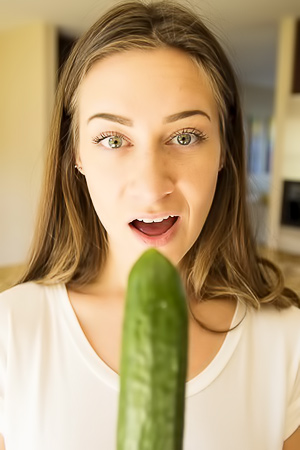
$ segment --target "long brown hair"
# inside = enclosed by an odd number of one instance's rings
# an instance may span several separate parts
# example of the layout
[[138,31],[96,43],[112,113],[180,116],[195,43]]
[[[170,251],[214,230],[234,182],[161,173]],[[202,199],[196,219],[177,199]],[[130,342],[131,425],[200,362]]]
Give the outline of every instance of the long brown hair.
[[161,1],[148,4],[138,1],[130,1],[114,7],[99,19],[76,43],[64,68],[58,87],[51,130],[44,186],[35,236],[28,268],[21,281],[35,281],[45,283],[63,282],[78,286],[91,282],[98,276],[106,260],[108,248],[106,231],[97,216],[92,204],[84,177],[74,169],[78,134],[77,125],[77,94],[81,81],[95,62],[114,53],[139,48],[145,50],[168,46],[181,49],[203,68],[211,84],[219,110],[220,131],[224,166],[219,175],[214,201],[205,224],[196,242],[180,263],[179,267],[189,294],[201,299],[237,297],[247,304],[257,309],[261,303],[271,303],[281,308],[300,303],[298,296],[284,286],[282,274],[272,263],[258,256],[249,221],[246,200],[246,177],[243,126],[240,102],[235,74],[221,46],[199,17],[186,8],[171,2]]

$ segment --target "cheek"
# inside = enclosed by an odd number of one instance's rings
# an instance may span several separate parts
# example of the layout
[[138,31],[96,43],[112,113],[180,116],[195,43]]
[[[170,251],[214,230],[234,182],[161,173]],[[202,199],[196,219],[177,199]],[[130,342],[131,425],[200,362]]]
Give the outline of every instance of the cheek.
[[113,211],[116,203],[117,195],[117,191],[118,187],[116,182],[116,178],[109,173],[101,170],[96,166],[92,167],[85,168],[85,176],[88,189],[91,200],[94,206],[96,212],[98,216],[101,221],[105,221],[105,217]]
[[217,183],[218,175],[218,171],[219,170],[215,169],[211,171],[205,170],[207,171],[199,170],[195,175],[190,177],[189,189],[190,193],[189,196],[191,203],[191,211],[201,222],[206,219],[207,216],[214,198]]

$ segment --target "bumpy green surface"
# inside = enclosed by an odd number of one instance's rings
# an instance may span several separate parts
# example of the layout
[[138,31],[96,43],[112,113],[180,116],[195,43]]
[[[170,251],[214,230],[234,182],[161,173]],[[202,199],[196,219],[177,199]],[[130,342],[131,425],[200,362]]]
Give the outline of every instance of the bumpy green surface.
[[133,267],[129,277],[124,320],[120,376],[121,376],[117,438],[117,450],[181,450],[183,441],[185,385],[187,366],[187,335],[188,319],[185,293],[177,269],[160,253],[153,248],[143,254]]

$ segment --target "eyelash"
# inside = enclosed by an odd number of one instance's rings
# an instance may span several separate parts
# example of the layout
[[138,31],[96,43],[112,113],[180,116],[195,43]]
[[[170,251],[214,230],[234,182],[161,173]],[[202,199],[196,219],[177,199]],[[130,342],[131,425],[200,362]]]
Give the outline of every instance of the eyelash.
[[[181,130],[180,130],[172,134],[170,138],[169,138],[167,142],[169,142],[174,139],[174,138],[183,134],[188,134],[192,135],[197,138],[196,142],[194,143],[202,142],[208,139],[208,137],[205,133],[198,130],[194,128],[186,128]],[[194,144],[190,144],[188,145],[192,145]]]
[[[167,142],[167,145],[171,141],[178,136],[185,134],[189,134],[194,136],[195,138],[196,136],[196,142],[195,142],[191,144],[187,144],[190,146],[196,143],[202,142],[208,139],[208,136],[204,133],[194,128],[185,128],[178,131],[177,131],[171,135]],[[111,131],[107,131],[109,132],[104,132],[99,134],[99,135],[92,139],[92,143],[96,144],[97,145],[98,144],[105,139],[111,137],[116,137],[125,140],[125,141],[130,143],[130,142],[124,135],[117,132]]]
[[94,144],[98,144],[103,140],[110,137],[117,137],[125,140],[128,142],[129,142],[127,138],[123,135],[119,133],[111,131],[107,132],[104,132],[99,134],[99,135],[92,139],[92,141]]

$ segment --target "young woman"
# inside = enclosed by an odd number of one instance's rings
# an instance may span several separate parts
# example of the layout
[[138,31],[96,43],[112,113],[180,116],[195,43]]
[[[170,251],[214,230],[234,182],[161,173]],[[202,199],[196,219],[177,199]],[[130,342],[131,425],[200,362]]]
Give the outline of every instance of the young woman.
[[30,263],[21,283],[0,296],[0,432],[5,450],[83,450],[115,450],[118,401],[120,348],[124,300],[129,271],[135,261],[148,247],[155,247],[177,265],[185,285],[190,313],[184,444],[184,450],[293,450],[300,448],[300,315],[298,296],[284,286],[281,273],[269,262],[258,256],[249,225],[245,196],[245,169],[242,118],[238,92],[233,71],[221,47],[199,18],[185,8],[164,2],[149,4],[130,2],[112,8],[76,44],[66,64],[57,93],[42,201]]

